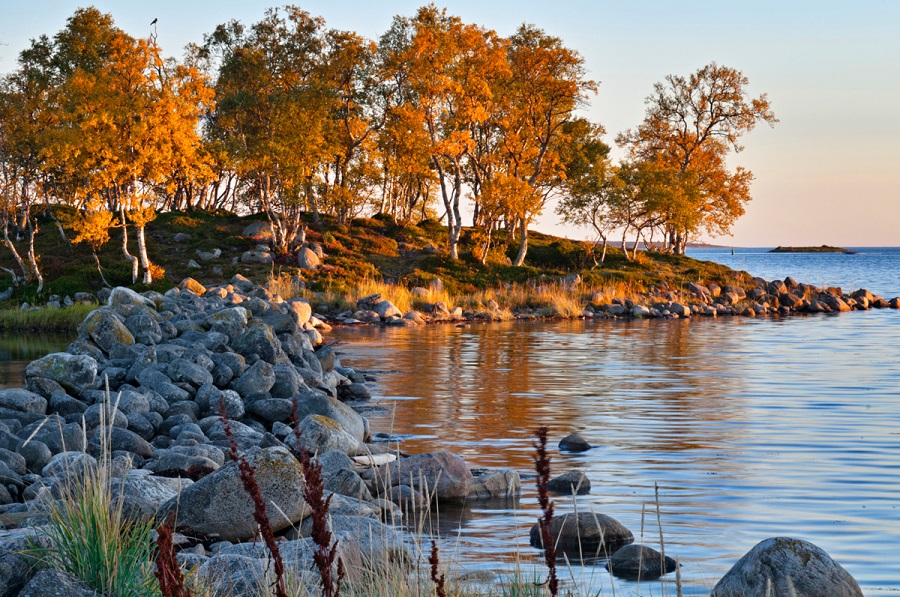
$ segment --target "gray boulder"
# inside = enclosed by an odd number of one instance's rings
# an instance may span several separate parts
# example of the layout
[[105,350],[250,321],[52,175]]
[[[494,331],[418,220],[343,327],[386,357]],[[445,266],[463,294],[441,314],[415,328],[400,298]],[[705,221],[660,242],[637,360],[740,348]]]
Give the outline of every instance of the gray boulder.
[[79,327],[79,336],[90,337],[100,349],[108,353],[116,344],[134,344],[135,340],[132,334],[125,325],[121,317],[113,310],[107,307],[101,307],[88,315]]
[[[554,517],[551,523],[550,536],[556,542],[557,550],[585,558],[611,555],[623,546],[634,542],[633,534],[618,521],[608,516],[591,512],[580,512],[576,513],[568,513]],[[535,523],[530,530],[530,543],[533,547],[542,548],[541,534],[539,524]]]
[[519,473],[513,470],[506,470],[474,476],[468,497],[468,499],[482,500],[499,499],[514,499],[521,496],[521,481]]
[[39,530],[32,528],[8,531],[0,530],[0,597],[13,597],[19,594],[20,590],[30,581],[37,571],[36,559],[28,554],[28,550],[36,546],[50,548],[50,541]]
[[154,476],[145,470],[130,470],[125,476],[112,479],[111,484],[111,494],[121,499],[123,513],[127,519],[136,521],[149,522],[155,520],[158,514],[167,503],[192,484],[191,479],[177,478],[167,478]]
[[863,593],[855,579],[823,550],[815,545],[803,540],[781,537],[766,539],[759,543],[739,560],[714,587],[710,597],[764,597],[770,595],[789,595],[797,597],[817,597],[825,595],[832,597],[862,597]]
[[367,436],[368,424],[366,420],[350,406],[320,392],[303,392],[297,399],[297,415],[301,420],[308,415],[321,415],[338,422],[343,429],[360,441],[365,441]]
[[271,327],[264,323],[260,322],[255,322],[250,325],[245,332],[236,339],[233,344],[234,350],[245,357],[255,354],[265,361],[274,364],[277,358],[282,352],[280,349],[280,343]]
[[133,313],[126,317],[124,324],[134,337],[136,342],[143,344],[152,345],[160,343],[163,339],[163,332],[156,318],[146,309],[137,309]]
[[[392,527],[370,517],[360,516],[335,515],[330,517],[330,524],[333,538],[338,541],[338,556],[350,567],[368,569],[391,563],[399,564],[411,561],[411,554],[400,536]],[[312,531],[312,517],[307,517],[301,526],[301,535],[308,536]]]
[[67,423],[60,417],[52,415],[46,419],[26,426],[17,433],[18,437],[24,440],[36,441],[45,444],[53,454],[69,451],[83,451],[86,443],[84,431],[81,425],[74,423]]
[[173,382],[179,382],[188,383],[195,387],[199,387],[205,384],[213,384],[213,376],[207,369],[184,358],[174,360],[168,364],[167,370],[168,376]]
[[386,465],[382,474],[387,486],[408,485],[422,493],[440,501],[464,501],[468,495],[472,485],[473,475],[462,458],[447,452],[432,452],[404,458]]
[[18,388],[12,388],[10,389],[0,390],[0,407],[19,412],[42,415],[46,413],[47,405],[47,401],[44,397],[24,389]]
[[76,355],[65,353],[53,353],[31,362],[26,368],[26,378],[42,378],[54,381],[60,384],[63,388],[80,392],[94,385],[98,369],[98,363],[94,358],[84,355]]
[[589,493],[591,488],[591,484],[589,479],[585,473],[580,471],[572,471],[560,475],[549,480],[548,484],[548,488],[552,491],[566,495],[583,495]]
[[560,440],[558,447],[561,451],[574,452],[583,452],[589,450],[592,446],[581,436],[577,433],[573,433]]
[[[253,517],[254,505],[243,487],[237,463],[232,462],[182,491],[180,496],[169,501],[164,510],[164,516],[171,512],[176,513],[176,527],[209,536],[218,536],[221,540],[234,541],[245,541],[256,535],[257,525]],[[254,468],[256,480],[266,504],[267,513],[274,533],[300,521],[309,510],[303,498],[304,482],[301,466],[294,456],[284,448],[274,447],[252,452],[246,456],[248,463]]]
[[227,595],[231,597],[253,597],[266,594],[268,588],[274,579],[274,575],[271,563],[264,559],[234,554],[216,554],[207,560],[196,569],[194,575],[203,586],[209,589],[212,595]]
[[105,442],[109,450],[115,451],[120,450],[129,452],[145,458],[151,458],[153,451],[152,446],[143,438],[126,428],[114,427],[98,427],[94,432],[91,439],[93,443],[99,444]]
[[268,398],[251,401],[246,408],[246,412],[262,420],[270,423],[288,421],[290,420],[292,411],[292,403],[290,400],[281,398]]
[[356,498],[367,502],[372,501],[373,497],[364,481],[355,471],[344,468],[324,478],[324,485],[325,489],[341,495]]
[[285,398],[289,399],[295,397],[303,386],[304,382],[302,377],[293,365],[278,364],[274,368],[275,382],[269,391],[274,398]]
[[247,369],[245,373],[232,383],[232,389],[245,399],[254,394],[263,393],[267,392],[276,384],[276,378],[274,369],[271,364],[263,360],[259,360]]
[[299,436],[292,434],[286,438],[285,444],[294,450],[303,450],[313,454],[336,450],[348,454],[355,455],[361,452],[362,448],[360,441],[344,430],[336,421],[322,415],[308,415],[302,419],[298,428]]
[[372,310],[375,311],[382,320],[393,317],[397,317],[402,318],[403,314],[401,310],[388,300],[381,300],[373,305]]
[[667,556],[664,559],[661,553],[647,546],[636,544],[622,546],[608,561],[608,568],[616,576],[628,580],[643,580],[648,581],[655,580],[667,573],[675,571],[677,561]]
[[96,595],[95,591],[87,587],[81,580],[66,572],[55,569],[49,568],[38,571],[17,596],[20,597],[92,597]]

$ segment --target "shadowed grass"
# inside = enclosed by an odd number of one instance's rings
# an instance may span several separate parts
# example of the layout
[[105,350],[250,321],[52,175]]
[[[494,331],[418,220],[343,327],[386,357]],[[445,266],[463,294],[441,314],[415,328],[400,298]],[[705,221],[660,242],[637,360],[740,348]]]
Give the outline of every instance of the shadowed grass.
[[30,331],[34,330],[68,332],[73,332],[91,311],[97,308],[97,303],[79,303],[69,307],[54,309],[44,307],[34,310],[22,310],[18,308],[0,309],[0,330],[7,331]]

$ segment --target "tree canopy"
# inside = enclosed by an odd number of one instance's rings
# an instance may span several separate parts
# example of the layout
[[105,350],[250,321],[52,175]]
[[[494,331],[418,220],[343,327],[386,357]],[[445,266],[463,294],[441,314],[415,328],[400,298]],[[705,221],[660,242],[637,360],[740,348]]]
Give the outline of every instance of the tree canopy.
[[[75,238],[95,246],[121,233],[121,249],[132,264],[132,280],[152,281],[152,268],[143,230],[159,211],[223,208],[242,213],[265,213],[273,227],[275,251],[286,255],[296,247],[306,217],[332,216],[342,223],[360,215],[382,213],[404,223],[444,214],[448,255],[458,259],[464,212],[471,211],[477,257],[486,262],[497,239],[518,245],[512,264],[525,263],[529,227],[554,198],[564,222],[589,227],[603,243],[614,233],[651,243],[661,232],[665,249],[683,253],[687,240],[700,233],[727,234],[750,200],[751,172],[728,164],[729,155],[741,151],[740,139],[760,122],[777,123],[765,94],[750,98],[742,72],[712,63],[685,77],[672,75],[654,86],[643,123],[617,136],[628,157],[612,165],[602,127],[580,113],[597,88],[580,53],[535,25],[524,24],[507,38],[482,25],[468,23],[431,3],[409,16],[397,16],[378,41],[327,27],[325,21],[293,5],[269,10],[258,23],[223,22],[189,50],[184,62],[163,57],[154,37],[132,37],[96,8],[78,9],[58,34],[36,38],[20,55],[17,69],[0,78],[0,172],[3,242],[19,267],[13,278],[41,284],[39,261],[34,252],[35,210],[68,204],[76,209]],[[129,228],[139,247],[136,257],[129,252]]]

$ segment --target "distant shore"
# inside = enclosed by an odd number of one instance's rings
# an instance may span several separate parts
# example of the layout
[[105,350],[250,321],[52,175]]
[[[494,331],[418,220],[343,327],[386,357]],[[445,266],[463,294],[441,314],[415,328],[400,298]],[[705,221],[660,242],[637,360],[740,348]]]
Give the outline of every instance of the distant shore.
[[855,252],[845,248],[823,245],[820,246],[802,246],[798,247],[788,246],[779,246],[769,252],[773,253],[834,253],[855,254]]

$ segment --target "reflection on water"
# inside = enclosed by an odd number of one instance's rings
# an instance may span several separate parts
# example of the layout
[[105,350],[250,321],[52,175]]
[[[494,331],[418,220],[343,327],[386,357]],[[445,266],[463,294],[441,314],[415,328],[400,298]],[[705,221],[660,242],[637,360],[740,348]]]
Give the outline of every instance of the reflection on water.
[[25,332],[0,332],[0,389],[12,387],[22,387],[24,383],[25,369],[28,363],[47,354],[64,350],[72,339],[66,336],[33,334]]
[[[681,557],[687,594],[706,594],[733,562],[764,537],[786,535],[807,539],[824,548],[859,580],[867,596],[900,592],[900,575],[893,554],[900,543],[900,387],[898,335],[900,318],[895,310],[824,317],[797,317],[779,321],[738,319],[677,321],[516,323],[413,329],[342,329],[333,334],[349,341],[340,347],[344,364],[379,372],[377,408],[368,413],[373,431],[390,431],[408,437],[401,446],[410,453],[445,449],[462,455],[472,466],[507,467],[531,473],[533,429],[547,424],[555,440],[576,429],[596,448],[580,456],[552,451],[554,471],[584,469],[594,489],[578,503],[619,519],[639,537],[643,523],[644,543],[659,546],[653,490],[657,483],[667,555]],[[537,552],[528,547],[528,529],[537,515],[536,497],[528,482],[519,504],[491,504],[442,513],[441,528],[469,566],[490,568],[518,553],[536,562]],[[591,566],[581,580],[607,592],[610,578]],[[634,593],[633,584],[616,580],[616,593]],[[571,511],[571,500],[558,499],[558,512]]]

